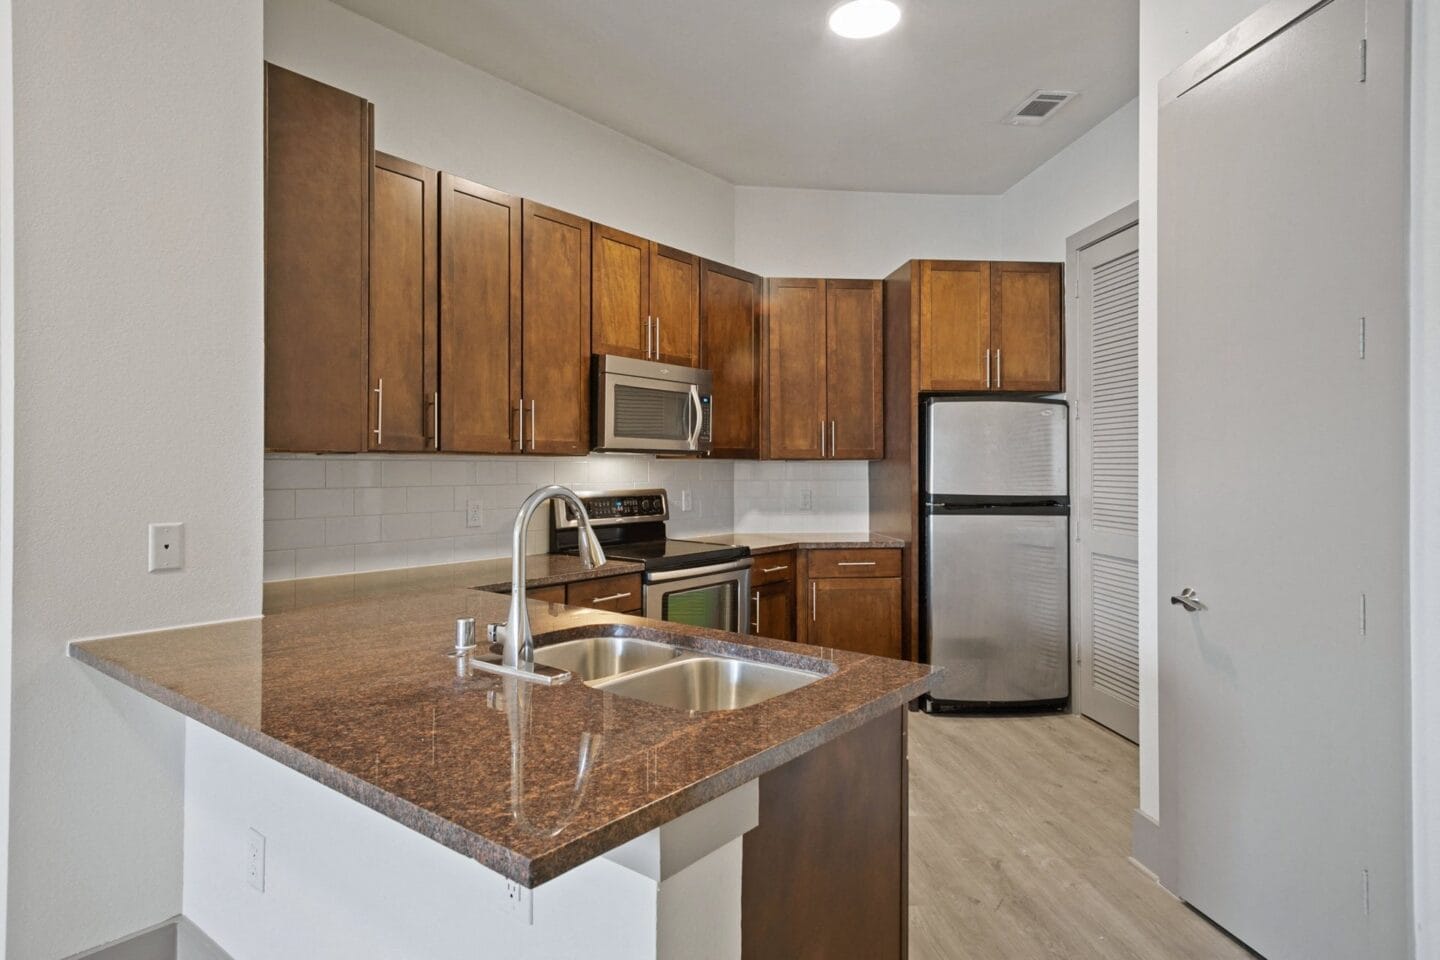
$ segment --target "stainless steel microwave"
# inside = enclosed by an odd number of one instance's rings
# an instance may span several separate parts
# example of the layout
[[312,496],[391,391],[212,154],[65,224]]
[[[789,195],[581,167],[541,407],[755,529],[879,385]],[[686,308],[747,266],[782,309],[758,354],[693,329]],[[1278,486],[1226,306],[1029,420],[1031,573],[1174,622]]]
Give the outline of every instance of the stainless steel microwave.
[[706,370],[610,355],[597,355],[594,360],[595,451],[607,452],[708,452],[711,448],[711,407],[712,373]]

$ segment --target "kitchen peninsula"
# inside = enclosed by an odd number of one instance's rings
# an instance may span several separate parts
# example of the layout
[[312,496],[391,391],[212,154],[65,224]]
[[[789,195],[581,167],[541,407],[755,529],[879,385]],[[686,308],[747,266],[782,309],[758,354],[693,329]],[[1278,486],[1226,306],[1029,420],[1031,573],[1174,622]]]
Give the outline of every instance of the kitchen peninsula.
[[[457,618],[502,621],[507,599],[466,586],[391,591],[302,607],[252,620],[75,643],[70,655],[187,716],[187,855],[204,855],[207,842],[234,845],[235,876],[216,879],[231,899],[227,915],[264,929],[282,954],[303,943],[305,956],[337,956],[331,929],[370,930],[415,957],[506,956],[729,957],[744,957],[793,956],[795,944],[835,944],[828,956],[903,957],[905,932],[905,704],[931,687],[931,667],[884,658],[535,601],[529,608],[539,647],[596,634],[659,641],[686,655],[716,655],[811,672],[816,679],[790,692],[735,710],[685,711],[601,691],[576,678],[550,687],[458,672],[447,652]],[[276,892],[329,898],[320,906],[244,889],[239,855],[247,827],[268,833]],[[300,883],[297,871],[328,873],[324,883]],[[230,821],[241,809],[270,823]],[[248,794],[244,805],[229,806],[235,792]]]

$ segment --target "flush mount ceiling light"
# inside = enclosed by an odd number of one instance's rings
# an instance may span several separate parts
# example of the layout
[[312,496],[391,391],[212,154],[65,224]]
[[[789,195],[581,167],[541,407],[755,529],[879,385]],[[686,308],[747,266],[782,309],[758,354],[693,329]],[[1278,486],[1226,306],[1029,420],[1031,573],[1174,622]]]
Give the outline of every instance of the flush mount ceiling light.
[[900,7],[891,0],[850,0],[833,9],[829,15],[828,24],[832,31],[842,37],[853,39],[863,39],[878,36],[891,30],[897,25],[901,17]]

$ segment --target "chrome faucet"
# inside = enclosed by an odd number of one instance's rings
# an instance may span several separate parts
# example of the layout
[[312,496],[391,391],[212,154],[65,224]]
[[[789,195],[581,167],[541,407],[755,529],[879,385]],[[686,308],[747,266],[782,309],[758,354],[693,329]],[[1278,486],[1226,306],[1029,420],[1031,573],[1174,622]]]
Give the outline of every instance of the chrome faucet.
[[578,518],[580,533],[579,542],[581,563],[587,570],[605,564],[606,557],[582,501],[572,490],[560,485],[550,485],[536,490],[519,506],[512,533],[512,588],[507,620],[505,624],[487,624],[487,635],[490,642],[502,641],[501,666],[507,674],[534,675],[534,642],[526,602],[526,543],[529,523],[539,507],[551,499],[559,499],[567,503]]

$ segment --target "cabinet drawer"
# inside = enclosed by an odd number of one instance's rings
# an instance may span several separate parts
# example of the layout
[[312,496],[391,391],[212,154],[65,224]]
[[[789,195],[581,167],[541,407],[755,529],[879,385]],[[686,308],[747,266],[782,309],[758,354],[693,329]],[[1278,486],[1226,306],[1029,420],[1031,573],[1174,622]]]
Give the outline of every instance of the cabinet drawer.
[[810,578],[865,577],[899,577],[901,573],[900,551],[891,549],[872,549],[862,548],[843,550],[816,550],[808,552],[808,574]]
[[627,575],[582,581],[569,584],[566,589],[566,604],[571,605],[620,612],[639,612],[642,607],[642,582],[640,574]]
[[754,557],[754,563],[751,573],[751,586],[762,586],[768,584],[794,580],[796,557],[794,552],[767,554]]
[[567,598],[567,589],[565,584],[556,584],[547,586],[529,588],[526,592],[527,600],[540,601],[565,605]]

